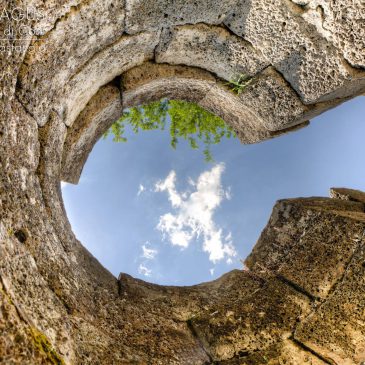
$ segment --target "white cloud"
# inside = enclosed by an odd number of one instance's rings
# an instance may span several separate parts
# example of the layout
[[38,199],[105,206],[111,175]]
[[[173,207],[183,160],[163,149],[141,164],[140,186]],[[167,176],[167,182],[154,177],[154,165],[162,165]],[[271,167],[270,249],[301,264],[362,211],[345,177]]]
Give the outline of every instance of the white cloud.
[[175,187],[176,175],[175,171],[171,171],[167,177],[164,181],[161,181],[156,184],[155,189],[156,192],[160,192],[167,191],[169,196],[169,199],[173,207],[178,207],[182,204],[182,200]]
[[145,187],[141,184],[140,183],[139,188],[137,194],[137,196],[139,196],[145,191]]
[[212,268],[208,271],[210,271],[211,276],[213,276],[215,271],[215,268]]
[[156,256],[158,253],[159,252],[155,249],[151,248],[148,247],[149,243],[147,242],[146,244],[142,245],[142,247],[143,253],[141,257],[148,260],[153,260]]
[[138,272],[142,275],[147,276],[145,277],[150,277],[152,273],[152,270],[148,269],[144,264],[140,264],[138,268]]
[[178,246],[184,249],[188,247],[193,239],[202,237],[203,243],[203,250],[209,254],[209,258],[212,262],[216,262],[225,259],[230,262],[232,257],[236,256],[236,251],[233,245],[230,232],[224,237],[222,230],[216,226],[213,217],[215,211],[224,199],[228,199],[230,195],[228,191],[223,190],[221,183],[221,176],[224,170],[224,164],[218,164],[210,170],[203,172],[195,182],[190,178],[188,184],[196,189],[191,193],[179,193],[176,189],[176,175],[175,171],[171,171],[165,180],[157,183],[155,187],[155,191],[160,192],[167,192],[171,204],[175,211],[167,213],[161,216],[157,227],[170,242],[173,245]]
[[61,189],[62,189],[66,188],[69,184],[65,182],[61,181]]

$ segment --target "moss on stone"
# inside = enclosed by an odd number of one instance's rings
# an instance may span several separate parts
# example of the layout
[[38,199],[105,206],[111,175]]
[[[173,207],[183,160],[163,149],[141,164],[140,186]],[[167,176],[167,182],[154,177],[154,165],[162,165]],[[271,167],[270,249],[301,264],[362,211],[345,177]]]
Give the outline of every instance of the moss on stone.
[[60,356],[54,349],[48,338],[45,335],[35,328],[31,328],[31,333],[34,345],[38,349],[40,353],[44,354],[51,364],[60,365],[65,365],[64,361]]

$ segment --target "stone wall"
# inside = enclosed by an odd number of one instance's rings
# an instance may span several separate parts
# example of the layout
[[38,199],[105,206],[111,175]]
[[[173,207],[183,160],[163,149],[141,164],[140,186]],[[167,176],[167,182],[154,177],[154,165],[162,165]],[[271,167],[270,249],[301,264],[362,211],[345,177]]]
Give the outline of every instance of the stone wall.
[[[0,5],[9,12],[17,8],[35,7],[43,16],[38,19],[24,19],[20,22],[38,35],[29,39],[1,41],[0,67],[0,364],[13,364],[313,364],[358,365],[365,360],[364,237],[365,219],[363,194],[345,189],[332,189],[333,199],[317,198],[278,201],[268,224],[247,261],[247,269],[230,272],[215,281],[190,287],[168,287],[152,285],[123,274],[117,279],[101,266],[74,236],[64,209],[60,189],[60,180],[77,183],[84,164],[95,142],[125,108],[165,97],[193,101],[220,116],[235,129],[243,143],[255,143],[305,126],[309,119],[365,91],[364,3],[360,0],[231,0],[227,1],[153,0],[63,0],[58,2],[42,0],[3,0]],[[232,92],[227,82],[243,72],[255,81],[239,95]],[[20,26],[18,20],[1,16],[0,32]]]

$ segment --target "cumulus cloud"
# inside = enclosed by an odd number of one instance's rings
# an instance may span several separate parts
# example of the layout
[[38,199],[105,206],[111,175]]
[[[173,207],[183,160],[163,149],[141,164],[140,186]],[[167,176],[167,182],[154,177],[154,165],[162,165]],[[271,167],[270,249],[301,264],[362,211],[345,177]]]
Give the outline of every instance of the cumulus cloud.
[[156,258],[157,254],[158,254],[158,250],[152,247],[150,243],[147,241],[146,243],[141,246],[142,250],[142,252],[140,256],[139,255],[140,264],[138,268],[138,273],[147,277],[151,277],[152,275],[152,269],[149,268],[149,263]]
[[142,275],[147,276],[145,277],[150,277],[152,273],[152,270],[148,269],[144,264],[140,264],[138,268],[138,272]]
[[146,244],[142,245],[142,250],[143,252],[141,257],[148,260],[153,260],[156,256],[158,252],[156,249],[150,248],[149,247],[149,243],[147,242]]
[[221,177],[224,170],[224,164],[218,164],[211,169],[202,173],[195,182],[189,178],[188,184],[196,190],[192,192],[179,193],[176,188],[176,175],[175,171],[171,171],[165,180],[158,182],[155,186],[155,192],[167,192],[173,211],[165,214],[161,216],[157,228],[172,245],[181,247],[183,249],[188,247],[193,239],[197,239],[201,238],[203,243],[203,251],[208,253],[210,261],[215,262],[226,259],[229,264],[232,259],[237,254],[232,242],[232,238],[230,232],[223,234],[223,230],[216,226],[213,218],[215,210],[220,206],[222,201],[230,198],[230,192],[223,189],[221,182]]
[[169,198],[170,201],[173,207],[177,207],[181,206],[182,202],[182,198],[178,192],[177,193],[175,185],[176,179],[176,175],[175,171],[171,171],[167,177],[164,181],[161,181],[156,184],[155,189],[156,192],[160,192],[167,191]]

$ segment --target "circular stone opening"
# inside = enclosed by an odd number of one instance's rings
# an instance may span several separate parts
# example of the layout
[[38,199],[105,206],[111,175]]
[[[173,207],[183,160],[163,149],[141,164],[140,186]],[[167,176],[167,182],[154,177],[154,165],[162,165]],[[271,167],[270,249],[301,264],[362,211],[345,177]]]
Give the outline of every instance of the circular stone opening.
[[[300,133],[291,134],[258,145],[243,146],[236,140],[225,140],[211,149],[215,162],[205,163],[202,151],[193,151],[187,143],[179,142],[176,151],[170,147],[170,132],[168,124],[164,131],[142,131],[136,135],[131,129],[126,128],[127,143],[114,143],[112,135],[98,141],[89,157],[78,185],[63,184],[63,197],[70,221],[77,236],[102,264],[116,276],[123,272],[150,282],[168,285],[190,285],[215,279],[231,269],[243,269],[242,261],[251,251],[269,217],[276,198],[292,196],[325,196],[329,185],[345,185],[351,175],[350,185],[364,190],[360,166],[362,162],[355,158],[364,147],[357,131],[363,128],[359,116],[363,105],[359,98],[317,118],[318,122]],[[353,113],[351,128],[345,127],[348,132],[344,134],[345,123],[348,113]],[[339,140],[350,147],[344,151],[337,148]],[[336,160],[338,164],[328,163],[329,159]]]
[[[2,10],[2,47],[0,87],[0,164],[0,257],[0,358],[9,363],[108,364],[222,364],[275,362],[288,364],[359,363],[364,360],[364,335],[362,312],[364,286],[362,269],[364,220],[363,193],[332,189],[333,196],[356,199],[347,203],[337,199],[289,199],[276,204],[269,224],[247,261],[250,270],[234,270],[213,281],[192,287],[160,286],[125,275],[113,276],[75,239],[64,211],[60,192],[60,180],[77,183],[86,159],[100,134],[127,108],[163,98],[191,101],[218,115],[237,130],[240,140],[245,143],[260,142],[304,126],[317,115],[363,92],[365,85],[360,6],[342,1],[327,7],[322,0],[325,29],[310,1],[277,1],[258,1],[64,0],[37,2],[37,9],[19,9],[21,1],[7,1]],[[362,189],[363,154],[362,127],[343,123],[342,131],[332,127],[340,112],[364,114],[354,103],[352,109],[336,109],[330,129],[320,129],[321,123],[304,132],[312,136],[304,143],[292,136],[255,147],[245,147],[226,161],[224,177],[234,174],[229,203],[241,209],[222,218],[222,222],[244,226],[246,219],[258,220],[259,208],[267,198],[326,194],[329,185],[351,185]],[[230,230],[239,250],[252,240],[246,230],[238,236],[222,223],[222,228]],[[13,233],[22,229],[28,237],[23,244],[19,240]],[[31,30],[32,37],[17,39],[21,29]],[[280,254],[281,242],[284,246],[284,268]],[[84,128],[90,118],[100,122]],[[339,142],[348,147],[340,151]],[[196,181],[203,170],[192,177]]]

